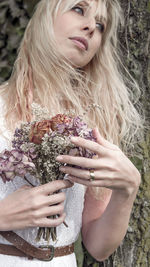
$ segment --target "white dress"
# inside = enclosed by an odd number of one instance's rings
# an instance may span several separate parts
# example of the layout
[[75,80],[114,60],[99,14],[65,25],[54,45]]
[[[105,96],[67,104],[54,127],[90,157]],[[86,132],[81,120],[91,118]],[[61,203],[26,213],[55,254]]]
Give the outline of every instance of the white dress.
[[[73,243],[77,240],[81,227],[82,219],[82,215],[84,203],[85,187],[78,184],[74,184],[73,188],[65,189],[66,195],[65,208],[66,216],[65,221],[69,227],[65,227],[63,223],[57,227],[57,242],[50,241],[50,244],[55,247],[66,246]],[[77,267],[76,258],[74,252],[72,254],[60,257],[57,257],[52,260],[47,262],[34,259],[33,260],[29,260],[23,257],[9,256],[0,254],[0,267]],[[22,178],[17,177],[11,182],[4,183],[0,177],[0,199],[2,199],[26,183]],[[28,242],[35,246],[39,247],[41,245],[47,245],[47,242],[43,240],[37,243],[35,239],[37,232],[37,228],[29,228],[29,229],[13,231],[15,232]],[[4,136],[0,135],[0,151],[4,150],[5,148],[10,149],[10,141],[4,138]],[[11,244],[7,242],[0,234],[0,244]],[[0,130],[4,129],[3,128],[3,119],[1,115],[2,111],[0,114]],[[3,134],[9,139],[10,137],[7,131]],[[2,107],[2,103],[0,99],[0,111]]]

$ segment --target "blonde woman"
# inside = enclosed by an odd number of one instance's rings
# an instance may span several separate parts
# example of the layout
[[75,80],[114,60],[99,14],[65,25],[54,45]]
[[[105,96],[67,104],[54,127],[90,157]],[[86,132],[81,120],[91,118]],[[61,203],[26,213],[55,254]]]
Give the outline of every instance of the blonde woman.
[[[68,174],[68,180],[51,182],[34,188],[27,186],[21,178],[16,177],[12,183],[4,183],[0,180],[0,194],[1,198],[0,205],[0,264],[5,267],[54,266],[64,266],[73,267],[77,266],[73,247],[81,228],[83,242],[90,254],[99,261],[108,258],[119,245],[123,239],[127,229],[130,215],[140,182],[140,173],[126,156],[133,148],[142,127],[141,118],[132,103],[132,89],[138,90],[136,84],[128,79],[121,73],[121,68],[126,72],[126,76],[130,77],[121,64],[117,51],[117,31],[121,18],[121,9],[117,0],[87,0],[83,1],[75,0],[42,0],[37,6],[36,10],[26,29],[10,79],[0,86],[1,120],[1,130],[0,149],[9,148],[11,137],[15,128],[22,121],[31,121],[31,103],[34,101],[47,108],[52,115],[72,109],[78,114],[84,113],[88,106],[93,103],[101,107],[97,109],[91,109],[86,116],[87,123],[92,127],[97,142],[76,138],[71,140],[75,144],[89,149],[95,152],[96,156],[91,159],[63,155],[56,157],[58,161],[70,164],[74,166],[61,168],[62,172]],[[57,242],[50,241],[51,247],[45,250],[38,247],[46,244],[41,240],[38,244],[35,240],[38,227],[48,227],[57,226]],[[47,216],[59,214],[58,219],[48,219]],[[69,224],[68,229],[63,225],[64,219]],[[14,232],[23,239],[18,239]],[[45,256],[41,253],[46,250]],[[87,172],[87,167],[92,170]],[[76,167],[81,166],[82,170]],[[129,89],[126,84],[130,85]]]

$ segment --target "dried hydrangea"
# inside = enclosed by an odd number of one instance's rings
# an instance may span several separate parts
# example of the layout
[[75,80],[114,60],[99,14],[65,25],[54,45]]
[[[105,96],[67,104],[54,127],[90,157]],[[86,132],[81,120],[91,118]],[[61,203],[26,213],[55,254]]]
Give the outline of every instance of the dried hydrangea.
[[0,175],[2,178],[4,182],[12,180],[17,174],[17,176],[26,177],[24,176],[28,173],[35,174],[35,166],[31,159],[27,156],[21,151],[19,151],[14,149],[10,151],[6,150],[2,153],[0,153]]

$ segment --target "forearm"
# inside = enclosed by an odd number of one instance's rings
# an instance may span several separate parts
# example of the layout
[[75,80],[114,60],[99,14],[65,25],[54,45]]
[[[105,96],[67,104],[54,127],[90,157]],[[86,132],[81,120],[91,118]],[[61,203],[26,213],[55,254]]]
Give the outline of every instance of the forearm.
[[95,258],[100,261],[101,261],[109,257],[119,245],[123,239],[125,235],[127,229],[132,208],[136,193],[129,197],[122,197],[121,193],[113,192],[109,203],[105,211],[102,216],[84,226],[82,230],[83,242],[90,254]]

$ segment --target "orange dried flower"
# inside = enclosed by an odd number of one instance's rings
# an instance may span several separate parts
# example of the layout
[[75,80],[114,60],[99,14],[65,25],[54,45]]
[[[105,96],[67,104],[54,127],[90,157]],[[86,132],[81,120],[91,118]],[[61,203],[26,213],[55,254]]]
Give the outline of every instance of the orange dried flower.
[[32,125],[29,135],[29,141],[34,143],[37,144],[41,144],[43,136],[50,131],[51,127],[51,121],[49,120],[42,120],[44,121],[36,122],[36,123]]
[[50,119],[51,123],[51,128],[54,132],[55,131],[58,129],[58,125],[61,124],[69,124],[72,120],[72,118],[67,116],[63,114],[57,114],[56,116],[52,117],[51,121]]

